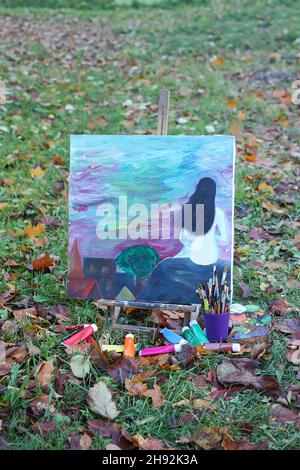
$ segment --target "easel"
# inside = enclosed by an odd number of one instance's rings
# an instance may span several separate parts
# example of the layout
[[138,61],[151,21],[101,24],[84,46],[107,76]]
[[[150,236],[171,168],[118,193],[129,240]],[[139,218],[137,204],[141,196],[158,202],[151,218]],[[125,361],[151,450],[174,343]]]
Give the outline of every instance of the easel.
[[[96,302],[98,306],[107,306],[112,318],[111,327],[112,330],[124,330],[127,332],[142,333],[156,335],[159,329],[152,327],[146,327],[117,323],[123,307],[126,308],[130,307],[144,309],[160,309],[178,311],[184,312],[184,324],[187,325],[193,316],[195,319],[198,315],[198,305],[195,304],[191,305],[181,305],[157,303],[131,302],[127,301],[112,301],[104,299],[101,299]],[[168,129],[169,106],[170,100],[170,92],[167,90],[161,90],[159,98],[158,120],[157,129],[157,135],[167,135]]]

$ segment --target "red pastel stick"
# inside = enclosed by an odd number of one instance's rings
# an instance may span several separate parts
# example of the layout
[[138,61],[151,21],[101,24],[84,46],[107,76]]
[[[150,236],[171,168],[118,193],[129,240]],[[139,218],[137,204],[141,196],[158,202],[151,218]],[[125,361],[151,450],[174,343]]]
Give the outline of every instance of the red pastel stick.
[[91,336],[92,336],[94,332],[96,332],[98,328],[95,324],[90,324],[92,325],[86,324],[88,325],[83,325],[84,327],[82,330],[76,333],[65,340],[62,344],[67,347],[70,347],[75,345],[84,340],[90,341],[89,340]]

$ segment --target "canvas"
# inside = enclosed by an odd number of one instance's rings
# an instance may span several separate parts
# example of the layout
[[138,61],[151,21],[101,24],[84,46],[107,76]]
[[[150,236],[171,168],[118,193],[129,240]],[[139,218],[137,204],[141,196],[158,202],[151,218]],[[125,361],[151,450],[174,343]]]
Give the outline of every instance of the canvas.
[[194,284],[209,282],[216,264],[220,279],[225,265],[228,266],[228,283],[232,284],[234,169],[235,142],[233,136],[112,136],[108,135],[96,136],[71,136],[70,192],[69,197],[69,255],[68,296],[75,298],[122,300],[151,303],[155,302],[181,304],[200,303]]

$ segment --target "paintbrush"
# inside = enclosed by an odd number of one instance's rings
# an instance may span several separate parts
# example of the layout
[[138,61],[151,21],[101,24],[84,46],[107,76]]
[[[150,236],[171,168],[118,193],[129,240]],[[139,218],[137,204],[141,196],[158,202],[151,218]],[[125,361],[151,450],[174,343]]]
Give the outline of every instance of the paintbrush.
[[206,312],[209,311],[209,305],[208,300],[206,294],[205,287],[201,284],[196,284],[198,294],[201,299],[202,300],[204,309]]
[[208,293],[207,297],[208,297],[210,303],[212,303],[213,299],[212,283],[212,279],[209,279],[209,282],[207,284],[208,289]]
[[227,276],[228,266],[226,265],[225,264],[224,268],[221,281],[221,286],[223,286],[225,282]]
[[[218,279],[216,266],[214,266],[213,280],[214,288],[214,298],[217,304],[217,302],[219,298],[219,292]],[[218,313],[218,308],[217,311]],[[216,306],[217,309],[217,305]]]

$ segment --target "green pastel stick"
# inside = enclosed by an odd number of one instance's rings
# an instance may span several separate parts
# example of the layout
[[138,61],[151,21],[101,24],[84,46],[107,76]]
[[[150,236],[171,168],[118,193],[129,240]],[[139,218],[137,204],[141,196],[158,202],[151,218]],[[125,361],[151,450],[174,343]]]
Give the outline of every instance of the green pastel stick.
[[192,334],[196,337],[197,343],[198,344],[202,345],[204,343],[209,343],[209,341],[206,336],[204,332],[196,320],[193,320],[189,323]]
[[188,326],[186,326],[182,328],[182,333],[184,338],[188,341],[189,345],[194,347],[195,346],[198,344],[199,344],[197,340]]

